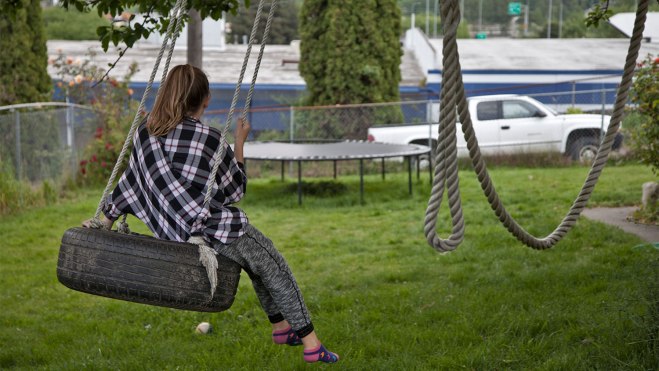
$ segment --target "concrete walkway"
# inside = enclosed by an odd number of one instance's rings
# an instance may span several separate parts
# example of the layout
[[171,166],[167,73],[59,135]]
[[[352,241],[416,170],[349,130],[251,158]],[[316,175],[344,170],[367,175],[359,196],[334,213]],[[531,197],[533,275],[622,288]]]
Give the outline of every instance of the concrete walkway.
[[635,207],[608,208],[602,207],[600,208],[584,209],[583,214],[587,218],[605,223],[620,228],[626,232],[633,234],[650,243],[659,243],[659,226],[656,225],[640,224],[627,220],[627,216],[631,215],[637,208]]

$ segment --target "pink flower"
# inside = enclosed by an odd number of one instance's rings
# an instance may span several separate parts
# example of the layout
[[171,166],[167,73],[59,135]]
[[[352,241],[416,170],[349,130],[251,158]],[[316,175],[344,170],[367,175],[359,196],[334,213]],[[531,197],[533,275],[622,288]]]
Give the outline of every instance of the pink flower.
[[80,74],[79,74],[75,76],[74,80],[76,84],[80,84],[83,80],[83,76]]
[[105,168],[107,165],[108,164],[104,161],[101,162],[101,167]]
[[69,57],[66,58],[66,63],[67,65],[71,65],[73,62],[73,58]]
[[80,166],[82,167],[86,166],[87,162],[88,164],[87,160],[84,160],[80,161]]
[[91,162],[95,162],[97,161],[97,157],[96,155],[92,155],[91,159],[90,160]]
[[105,149],[108,150],[112,149],[113,148],[112,144],[108,143],[105,144]]
[[132,96],[134,92],[132,88],[131,90],[130,87],[127,91],[128,93],[128,95]]

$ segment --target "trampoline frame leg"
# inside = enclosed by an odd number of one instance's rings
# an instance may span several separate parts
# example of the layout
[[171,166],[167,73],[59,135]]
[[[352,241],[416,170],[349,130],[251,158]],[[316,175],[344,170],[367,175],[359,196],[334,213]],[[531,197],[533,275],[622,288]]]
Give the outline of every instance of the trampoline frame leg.
[[360,202],[362,206],[364,203],[364,181],[363,177],[364,173],[364,160],[362,159],[360,159]]
[[297,161],[298,165],[298,185],[297,189],[298,193],[298,205],[302,205],[302,180],[301,182],[302,176],[302,170],[301,165],[302,161]]
[[412,195],[412,156],[407,156],[408,168],[408,184],[409,194]]

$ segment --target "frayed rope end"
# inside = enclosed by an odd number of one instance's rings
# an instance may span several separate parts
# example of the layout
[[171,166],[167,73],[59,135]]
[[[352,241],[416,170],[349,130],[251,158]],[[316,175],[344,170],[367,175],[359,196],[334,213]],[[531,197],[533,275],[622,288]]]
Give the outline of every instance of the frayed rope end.
[[217,252],[210,247],[202,237],[196,236],[191,236],[188,240],[189,243],[197,245],[199,250],[199,261],[206,269],[211,288],[211,299],[213,298],[217,285],[218,278],[217,277],[218,262],[216,256]]

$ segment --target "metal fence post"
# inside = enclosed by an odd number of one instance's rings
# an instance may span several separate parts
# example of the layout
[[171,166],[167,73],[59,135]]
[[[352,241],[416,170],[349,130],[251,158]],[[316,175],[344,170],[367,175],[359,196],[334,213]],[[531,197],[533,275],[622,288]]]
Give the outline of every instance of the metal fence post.
[[[289,131],[290,131],[289,135],[290,143],[294,143],[295,139],[294,131],[295,129],[294,108],[294,106],[290,106],[289,111],[290,111],[289,118]],[[292,177],[293,165],[293,161],[289,161],[289,176]]]
[[72,108],[69,104],[69,99],[67,95],[66,100],[67,105],[66,110],[65,120],[67,131],[67,146],[72,148],[73,138],[72,115]]
[[603,140],[605,134],[604,133],[604,123],[606,96],[606,91],[604,87],[602,87],[601,94],[601,119],[600,136],[600,140]]
[[572,99],[571,101],[572,107],[575,107],[576,101],[576,81],[572,81]]
[[14,110],[15,116],[15,133],[16,131],[15,139],[16,137],[15,147],[16,155],[15,153],[16,167],[16,177],[18,180],[22,179],[22,157],[21,152],[22,154],[21,143],[21,133],[20,114],[19,110]]
[[292,106],[290,106],[289,111],[289,128],[290,132],[289,134],[290,142],[293,143],[294,141],[294,107]]
[[67,110],[69,120],[67,122],[67,142],[71,155],[71,173],[74,180],[76,179],[77,175],[76,167],[77,165],[77,151],[75,143],[75,112],[74,107],[70,106],[66,108]]
[[427,100],[427,118],[429,135],[428,136],[428,145],[431,149],[428,155],[428,166],[430,170],[431,168],[430,175],[430,182],[432,185],[432,172],[434,159],[433,156],[433,147],[432,142],[433,138],[432,127],[433,122],[432,117],[432,100]]

